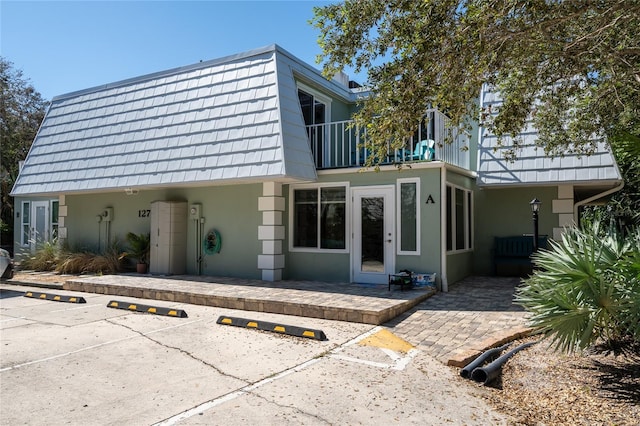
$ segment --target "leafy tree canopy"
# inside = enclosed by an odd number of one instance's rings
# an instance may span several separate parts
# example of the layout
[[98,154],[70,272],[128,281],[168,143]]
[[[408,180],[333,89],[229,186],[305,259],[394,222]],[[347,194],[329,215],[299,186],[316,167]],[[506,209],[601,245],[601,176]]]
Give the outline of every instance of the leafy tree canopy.
[[594,149],[591,142],[593,134],[627,135],[638,129],[640,96],[640,0],[562,1],[542,0],[347,0],[341,3],[315,8],[312,22],[320,31],[319,43],[324,53],[318,59],[323,65],[325,75],[330,76],[347,66],[367,71],[373,95],[363,103],[363,107],[354,118],[361,125],[369,125],[369,135],[380,150],[390,140],[396,141],[408,137],[428,107],[433,105],[446,112],[456,125],[470,126],[472,119],[491,116],[480,112],[476,101],[483,83],[494,85],[502,94],[505,102],[490,122],[486,122],[499,137],[517,136],[529,116],[539,131],[539,144],[549,154],[556,155],[569,152],[588,153]]
[[12,63],[0,56],[0,173],[1,201],[0,222],[8,224],[8,228],[12,229],[13,219],[13,200],[9,197],[9,193],[18,175],[18,162],[25,159],[37,131],[44,116],[47,103],[42,97],[24,77],[22,71],[14,67]]

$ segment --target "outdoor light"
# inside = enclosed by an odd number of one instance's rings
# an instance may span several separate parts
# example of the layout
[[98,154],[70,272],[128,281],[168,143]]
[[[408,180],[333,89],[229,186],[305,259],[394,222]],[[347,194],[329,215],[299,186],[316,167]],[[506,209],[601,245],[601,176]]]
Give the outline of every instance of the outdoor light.
[[541,201],[536,198],[534,198],[530,203],[531,208],[532,212],[537,213],[539,210],[540,206],[542,203]]
[[535,197],[530,203],[532,214],[533,212],[533,224],[534,228],[533,241],[533,252],[537,252],[539,247],[538,246],[539,235],[538,230],[538,216],[540,205],[543,203]]

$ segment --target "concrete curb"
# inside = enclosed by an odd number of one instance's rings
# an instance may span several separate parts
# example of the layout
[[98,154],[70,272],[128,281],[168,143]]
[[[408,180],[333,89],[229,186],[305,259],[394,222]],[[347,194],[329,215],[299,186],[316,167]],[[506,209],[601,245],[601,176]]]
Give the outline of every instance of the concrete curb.
[[537,329],[531,327],[527,327],[519,326],[496,334],[472,346],[463,349],[448,360],[446,365],[462,368],[486,350],[493,348],[529,335]]
[[20,286],[32,287],[59,290],[63,290],[63,283],[52,283],[36,281],[32,281],[18,280],[13,279],[9,280],[4,280],[0,281],[0,284],[6,284]]

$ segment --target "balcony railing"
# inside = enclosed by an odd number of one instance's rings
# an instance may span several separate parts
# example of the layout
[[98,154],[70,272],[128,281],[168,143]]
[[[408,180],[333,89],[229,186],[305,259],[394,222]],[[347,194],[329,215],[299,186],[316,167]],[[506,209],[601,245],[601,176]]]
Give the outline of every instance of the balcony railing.
[[[428,111],[426,118],[420,123],[414,135],[406,141],[403,149],[388,149],[386,158],[380,159],[380,164],[411,163],[425,161],[441,161],[464,168],[469,170],[469,136],[464,132],[451,126],[450,121],[443,113],[434,109]],[[368,141],[366,129],[361,129],[350,120],[306,126],[311,148],[317,169],[355,167],[364,165],[366,160],[372,153],[372,146]]]

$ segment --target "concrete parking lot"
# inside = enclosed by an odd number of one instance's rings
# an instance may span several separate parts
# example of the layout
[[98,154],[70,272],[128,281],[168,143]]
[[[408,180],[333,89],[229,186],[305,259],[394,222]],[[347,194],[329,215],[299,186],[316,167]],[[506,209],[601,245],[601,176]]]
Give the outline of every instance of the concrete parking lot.
[[[125,301],[182,309],[189,314],[187,318],[160,316],[106,307],[113,296],[83,293],[86,304],[64,303],[25,297],[26,287],[0,285],[0,370],[1,424],[360,424],[500,424],[506,421],[476,395],[478,387],[461,381],[455,372],[384,328],[365,324],[232,310],[202,306],[121,298]],[[220,314],[323,330],[327,336],[326,342],[215,324]],[[35,289],[43,292],[70,295],[67,291]]]

